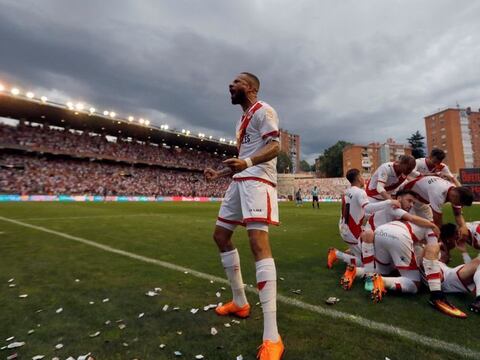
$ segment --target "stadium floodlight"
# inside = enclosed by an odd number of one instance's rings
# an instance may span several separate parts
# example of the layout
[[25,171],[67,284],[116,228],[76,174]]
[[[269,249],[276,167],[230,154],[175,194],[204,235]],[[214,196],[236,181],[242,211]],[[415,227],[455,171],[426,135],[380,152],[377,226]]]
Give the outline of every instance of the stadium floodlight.
[[29,99],[33,99],[34,97],[34,93],[29,91],[29,92],[26,93],[26,95]]
[[139,121],[140,124],[144,124],[145,120],[142,118],[140,118]]
[[89,110],[90,114],[96,113],[95,112],[96,109],[94,107],[90,107]]
[[212,139],[214,137],[211,135],[210,134],[209,139]]
[[150,124],[150,121],[149,120],[145,120],[145,125],[149,126],[148,125]]
[[74,106],[72,102],[67,102],[66,104],[69,109],[72,110],[74,109]]
[[80,102],[75,105],[76,110],[82,111],[84,108],[84,104]]
[[104,112],[103,110],[103,115],[106,116],[110,115],[109,114],[109,111],[105,110]]
[[168,130],[169,128],[168,124],[165,124],[164,127],[165,130]]
[[109,113],[109,114],[111,118],[114,118],[116,115],[116,113],[112,111]]
[[182,129],[182,133],[185,133],[187,131],[184,129]]
[[41,99],[42,102],[45,103],[49,100],[48,99],[46,96],[42,96]]
[[134,117],[133,116],[129,116],[128,119],[128,121],[132,122],[133,120],[134,122]]
[[11,89],[11,93],[16,96],[17,95],[21,94],[20,93],[20,90],[17,88],[15,87]]
[[5,89],[4,85],[0,83],[0,92],[3,92]]
[[190,135],[190,130],[187,130],[186,133],[187,136]]

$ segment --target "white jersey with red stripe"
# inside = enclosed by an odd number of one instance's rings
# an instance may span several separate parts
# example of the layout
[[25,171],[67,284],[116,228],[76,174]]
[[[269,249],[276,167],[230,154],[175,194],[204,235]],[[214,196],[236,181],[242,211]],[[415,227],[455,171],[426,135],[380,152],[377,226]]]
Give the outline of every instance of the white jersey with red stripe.
[[480,249],[480,221],[477,221],[473,222],[467,222],[466,225],[469,231],[470,238],[472,243],[472,247],[476,249]]
[[392,206],[388,206],[382,210],[376,212],[369,217],[368,222],[370,229],[374,230],[380,226],[393,221],[397,220],[401,220],[404,215],[409,213],[401,208],[393,208]]
[[362,231],[362,226],[365,216],[365,212],[364,208],[369,202],[365,191],[357,186],[353,186],[348,188],[342,198],[342,205],[340,221],[339,224],[341,234],[345,242],[356,244]]
[[417,159],[416,160],[416,167],[413,172],[412,170],[412,175],[416,176],[423,175],[438,175],[436,176],[444,175],[449,177],[453,177],[453,175],[450,170],[448,166],[444,163],[441,163],[436,166],[434,165],[433,167],[429,167],[427,163],[426,158],[419,158]]
[[[252,156],[266,145],[270,140],[279,141],[279,120],[276,111],[268,104],[262,101],[258,101],[249,108],[236,124],[237,146],[239,149],[239,158],[244,159]],[[233,179],[249,178],[253,179],[258,178],[265,180],[276,185],[277,179],[277,173],[276,168],[277,158],[271,160],[248,168],[234,175]]]
[[[455,187],[452,183],[437,176],[422,176],[410,181],[403,186],[403,189],[407,189],[411,190],[417,194],[417,199],[426,204],[429,204],[433,211],[441,214],[443,206],[447,201],[448,192]],[[461,206],[452,206],[456,214],[461,210]]]
[[414,243],[437,243],[438,239],[434,232],[433,232],[431,228],[421,227],[411,222],[407,221],[400,221],[396,220],[385,224],[378,227],[375,232],[391,232],[397,234],[401,234],[402,236],[410,238]]
[[384,200],[377,190],[377,186],[381,183],[386,191],[390,194],[402,184],[406,180],[406,176],[401,174],[397,174],[394,168],[394,162],[388,162],[379,166],[367,183],[366,188],[366,192],[369,197],[378,200]]

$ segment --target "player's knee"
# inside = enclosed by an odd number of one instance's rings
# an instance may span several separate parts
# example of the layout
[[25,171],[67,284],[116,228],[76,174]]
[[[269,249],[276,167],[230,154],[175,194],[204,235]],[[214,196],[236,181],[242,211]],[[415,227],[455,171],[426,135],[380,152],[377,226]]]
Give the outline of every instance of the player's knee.
[[221,251],[228,251],[232,249],[233,249],[233,245],[231,242],[231,234],[230,234],[225,231],[220,231],[216,229],[213,235],[213,239]]

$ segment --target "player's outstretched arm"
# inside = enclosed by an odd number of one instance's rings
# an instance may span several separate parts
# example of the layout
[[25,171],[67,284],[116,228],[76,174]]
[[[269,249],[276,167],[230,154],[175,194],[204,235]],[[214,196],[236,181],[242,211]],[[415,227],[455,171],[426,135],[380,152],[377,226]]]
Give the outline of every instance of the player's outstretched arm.
[[[271,160],[278,156],[280,149],[280,144],[276,141],[271,141],[249,158],[245,159],[231,158],[222,162],[229,167],[234,173],[242,171],[248,167],[266,162]],[[251,162],[251,164],[248,163]]]
[[204,170],[204,175],[207,181],[212,181],[218,178],[219,178],[231,175],[232,174],[232,170],[228,167],[218,171],[211,168],[208,168]]
[[438,226],[432,222],[427,219],[408,213],[407,213],[402,216],[402,220],[411,222],[416,225],[418,226],[432,229],[436,236],[438,237],[440,233]]

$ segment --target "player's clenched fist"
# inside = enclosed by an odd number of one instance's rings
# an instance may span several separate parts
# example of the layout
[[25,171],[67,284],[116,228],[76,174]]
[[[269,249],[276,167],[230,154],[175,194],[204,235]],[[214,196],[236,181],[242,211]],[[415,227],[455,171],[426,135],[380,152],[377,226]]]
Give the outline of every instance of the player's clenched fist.
[[208,168],[204,170],[204,175],[207,181],[211,181],[217,178],[218,178],[218,172],[210,168]]
[[240,159],[236,158],[231,158],[224,161],[222,162],[227,166],[234,172],[239,172],[247,168],[248,166],[245,160]]

